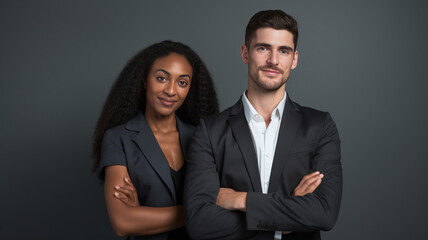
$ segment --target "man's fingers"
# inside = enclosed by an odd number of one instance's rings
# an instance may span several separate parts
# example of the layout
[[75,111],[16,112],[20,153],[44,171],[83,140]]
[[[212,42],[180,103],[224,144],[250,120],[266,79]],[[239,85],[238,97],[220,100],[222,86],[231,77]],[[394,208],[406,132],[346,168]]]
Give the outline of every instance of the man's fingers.
[[318,171],[317,171],[315,172],[314,172],[304,176],[299,184],[295,189],[293,193],[294,196],[302,196],[312,192],[319,186],[324,175],[322,174]]
[[320,185],[322,180],[320,179],[322,178],[318,178],[318,179],[308,186],[305,191],[305,194],[310,193],[311,193]]
[[302,178],[302,179],[297,188],[306,189],[306,188],[317,180],[323,177],[323,174],[320,174],[319,172],[316,172],[309,174]]
[[315,171],[317,172],[314,172],[304,176],[301,181],[300,180],[299,186],[307,185],[311,183],[315,180],[320,176],[322,175],[319,171]]
[[303,182],[310,178],[311,178],[320,174],[320,172],[318,171],[314,171],[316,172],[313,172],[304,176],[302,179]]
[[236,191],[230,188],[220,188],[219,191],[219,193],[224,193],[233,192],[231,193],[235,192],[236,192]]
[[309,177],[303,184],[304,187],[306,188],[314,183],[319,180],[323,178],[324,175],[322,174],[315,174],[317,175],[313,175],[310,179]]

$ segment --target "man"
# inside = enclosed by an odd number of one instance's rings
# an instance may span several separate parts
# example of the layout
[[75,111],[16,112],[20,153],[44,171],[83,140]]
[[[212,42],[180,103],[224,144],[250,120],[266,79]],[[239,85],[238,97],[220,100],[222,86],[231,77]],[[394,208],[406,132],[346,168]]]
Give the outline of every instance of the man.
[[250,20],[246,28],[245,44],[241,49],[241,58],[248,66],[248,89],[236,104],[219,114],[203,119],[195,132],[189,148],[184,196],[187,228],[192,238],[199,239],[320,239],[320,230],[330,230],[335,223],[340,207],[342,187],[342,171],[340,159],[340,142],[336,126],[328,113],[301,106],[291,100],[285,91],[285,86],[291,71],[297,66],[298,54],[296,50],[298,35],[297,22],[289,15],[279,10],[267,10],[255,14]]

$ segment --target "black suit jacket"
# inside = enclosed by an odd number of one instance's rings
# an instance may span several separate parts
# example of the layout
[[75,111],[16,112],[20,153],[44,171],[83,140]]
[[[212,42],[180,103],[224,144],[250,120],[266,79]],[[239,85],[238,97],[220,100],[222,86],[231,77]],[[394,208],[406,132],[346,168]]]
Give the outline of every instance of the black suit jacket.
[[[168,162],[161,149],[143,114],[139,113],[137,116],[125,124],[109,129],[104,135],[102,145],[101,161],[98,170],[103,178],[104,172],[104,167],[112,165],[121,165],[126,166],[131,180],[137,191],[139,201],[141,206],[163,207],[177,205],[176,193],[173,181],[171,177],[170,168]],[[186,158],[188,144],[194,130],[193,126],[184,123],[176,117],[182,150]],[[170,232],[148,236],[130,236],[130,239],[167,239]]]
[[[187,229],[192,238],[199,239],[273,239],[274,230],[292,230],[291,234],[283,235],[283,239],[320,239],[320,230],[330,230],[334,225],[339,211],[342,189],[342,169],[340,159],[340,142],[336,126],[328,113],[300,106],[287,98],[280,128],[270,179],[268,194],[263,194],[262,191],[256,155],[250,130],[245,117],[241,100],[220,114],[203,119],[195,132],[189,147],[184,195]],[[247,192],[246,213],[238,211],[229,211],[215,205],[220,186]],[[304,175],[314,171],[319,171],[325,175],[320,186],[313,193],[298,197],[292,197],[293,191]]]

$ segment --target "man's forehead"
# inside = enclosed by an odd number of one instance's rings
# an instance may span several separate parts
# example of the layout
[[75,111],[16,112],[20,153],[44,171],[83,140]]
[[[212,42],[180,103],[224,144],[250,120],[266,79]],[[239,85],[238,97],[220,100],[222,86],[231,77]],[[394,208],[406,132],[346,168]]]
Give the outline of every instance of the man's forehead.
[[277,29],[271,28],[267,27],[269,28],[261,28],[257,29],[251,41],[251,42],[250,46],[254,46],[256,44],[265,44],[277,47],[282,46],[286,46],[290,47],[294,49],[294,46],[293,35],[290,31],[283,29]]

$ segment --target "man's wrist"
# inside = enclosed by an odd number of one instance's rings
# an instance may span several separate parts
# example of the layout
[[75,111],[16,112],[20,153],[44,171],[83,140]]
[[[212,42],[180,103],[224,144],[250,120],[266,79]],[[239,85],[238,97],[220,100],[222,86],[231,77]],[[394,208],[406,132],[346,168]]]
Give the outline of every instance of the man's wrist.
[[246,204],[247,192],[238,192],[239,194],[236,200],[237,200],[236,203],[236,210],[237,210],[241,211],[246,212]]

